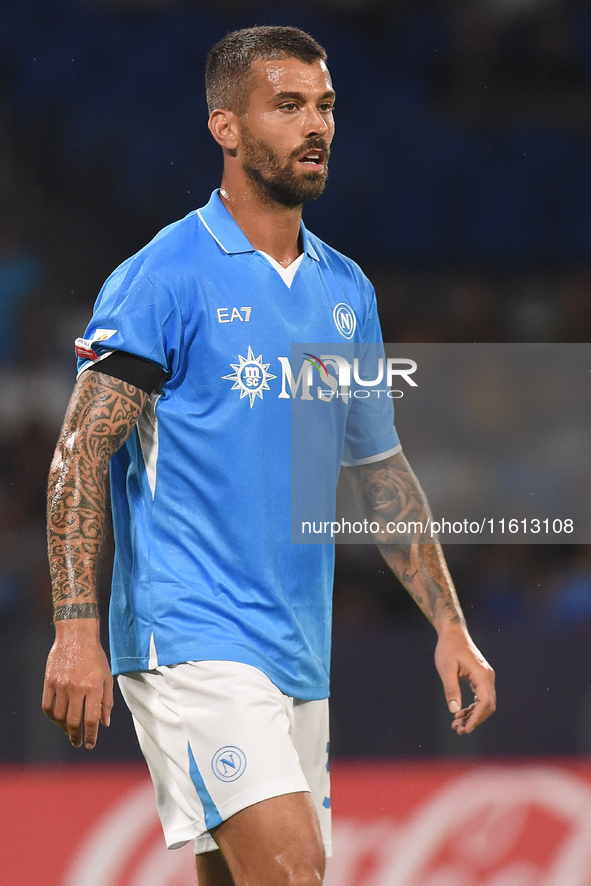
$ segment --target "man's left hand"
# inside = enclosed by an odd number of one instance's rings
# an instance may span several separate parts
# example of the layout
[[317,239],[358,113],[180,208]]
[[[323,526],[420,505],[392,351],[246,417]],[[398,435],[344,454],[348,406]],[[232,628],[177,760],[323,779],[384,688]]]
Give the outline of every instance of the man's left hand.
[[[470,733],[494,713],[496,706],[495,677],[494,671],[475,645],[464,627],[459,625],[447,627],[439,636],[435,653],[435,663],[443,685],[448,708],[455,715],[451,727],[459,734]],[[463,678],[470,684],[475,700],[466,707],[462,707],[462,698],[459,682]]]

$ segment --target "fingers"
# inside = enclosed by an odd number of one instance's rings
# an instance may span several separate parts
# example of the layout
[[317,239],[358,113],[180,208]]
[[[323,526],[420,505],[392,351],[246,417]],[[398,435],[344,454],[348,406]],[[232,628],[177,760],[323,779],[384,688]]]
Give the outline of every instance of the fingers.
[[96,744],[100,723],[108,727],[113,703],[113,679],[106,656],[99,641],[96,626],[90,626],[94,634],[90,640],[85,632],[86,626],[81,619],[81,625],[75,625],[76,633],[67,634],[69,626],[67,621],[59,623],[61,637],[57,636],[49,655],[46,670],[42,706],[49,719],[57,723],[68,736],[74,747],[84,746],[91,750]]
[[114,704],[113,691],[113,679],[109,674],[109,678],[105,683],[101,708],[101,717],[100,717],[102,724],[107,728],[110,724],[111,712]]
[[[448,709],[454,716],[452,727],[458,734],[468,734],[492,715],[496,708],[495,675],[493,670],[467,635],[459,633],[440,637],[436,650],[436,663],[443,685]],[[468,707],[463,707],[460,686],[460,680],[467,680],[474,694],[474,700]]]
[[42,707],[47,717],[61,728],[69,738],[72,745],[77,748],[83,745],[88,749],[94,748],[98,739],[99,722],[106,726],[110,726],[110,716],[113,705],[113,678],[109,675],[99,692],[76,689],[72,687],[56,688],[47,683],[44,689]]
[[[98,736],[99,723],[102,706],[100,699],[94,699],[87,698],[85,702],[83,719],[84,727],[84,745],[86,749],[94,749]],[[79,747],[82,742],[82,735],[80,730],[80,743],[73,746]]]
[[449,711],[454,714],[456,714],[460,711],[462,706],[461,702],[462,700],[459,682],[458,678],[453,678],[450,680],[444,680],[444,692]]
[[68,709],[68,704],[67,699],[57,692],[50,684],[46,684],[43,695],[42,704],[43,711],[50,720],[56,723],[69,737],[70,733],[67,721]]
[[85,701],[84,712],[84,746],[88,749],[94,748],[98,737],[99,723],[102,723],[106,727],[110,726],[110,716],[113,705],[113,681],[111,675],[109,675],[102,686],[102,691],[100,695],[87,696]]
[[496,709],[495,675],[493,670],[487,662],[483,660],[482,664],[477,661],[473,672],[468,677],[471,686],[474,694],[474,702],[469,708],[469,713],[466,719],[466,732],[470,732],[492,715]]
[[46,685],[43,696],[42,707],[47,717],[58,725],[68,736],[74,747],[79,747],[82,742],[82,714],[84,706],[84,698],[79,701],[64,692],[57,691],[50,685]]
[[79,747],[82,745],[83,731],[83,718],[85,705],[83,696],[76,696],[67,700],[67,709],[64,717],[60,719],[65,721],[65,730],[69,736],[71,744],[75,747]]
[[55,692],[52,686],[45,682],[42,700],[42,708],[46,716],[53,722],[57,722],[55,716],[54,710],[55,696]]
[[[462,709],[462,699],[459,680],[461,675],[461,670],[457,645],[457,639],[452,635],[439,638],[435,652],[435,664],[442,682],[448,710],[455,715]],[[465,639],[462,635],[461,640],[465,644]]]
[[472,724],[472,717],[476,708],[476,702],[473,702],[471,705],[457,712],[452,723],[452,729],[454,729],[458,735],[463,734],[467,734],[473,730],[477,724]]
[[477,679],[468,679],[474,695],[474,700],[467,708],[459,708],[455,713],[452,728],[459,734],[469,734],[478,726],[491,716],[496,708],[496,695],[494,685],[494,673],[488,664]]
[[[86,708],[92,709],[90,705],[85,705],[85,699],[83,694],[61,692],[54,692],[50,710],[45,705],[45,694],[43,708],[49,719],[58,724],[69,738],[72,745],[76,747],[82,746],[83,728],[86,728],[85,717]],[[89,713],[89,729],[92,737],[92,714]],[[95,734],[92,746],[97,741]]]
[[459,670],[457,661],[454,659],[444,665],[438,665],[443,686],[448,710],[453,714],[458,716],[462,708],[462,698],[459,679]]

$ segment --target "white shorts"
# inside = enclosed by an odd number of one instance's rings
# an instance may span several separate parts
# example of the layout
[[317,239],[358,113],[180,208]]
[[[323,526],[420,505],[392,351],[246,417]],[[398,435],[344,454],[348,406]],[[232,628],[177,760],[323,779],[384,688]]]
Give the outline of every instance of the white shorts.
[[242,809],[275,796],[304,791],[311,793],[318,815],[327,856],[331,855],[330,785],[328,767],[328,700],[304,701],[285,696],[259,669],[241,663],[225,661],[202,661],[160,667],[150,671],[120,675],[118,679],[123,696],[132,713],[140,745],[147,762],[155,788],[158,811],[168,848],[177,848],[194,838],[196,855],[218,847],[209,831]]

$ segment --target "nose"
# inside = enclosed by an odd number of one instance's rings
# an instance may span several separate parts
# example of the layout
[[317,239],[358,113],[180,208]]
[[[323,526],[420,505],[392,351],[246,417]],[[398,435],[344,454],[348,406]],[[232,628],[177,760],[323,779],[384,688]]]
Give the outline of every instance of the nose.
[[311,105],[307,107],[307,111],[305,119],[305,136],[309,137],[313,135],[326,135],[329,131],[329,124],[327,120],[315,105]]

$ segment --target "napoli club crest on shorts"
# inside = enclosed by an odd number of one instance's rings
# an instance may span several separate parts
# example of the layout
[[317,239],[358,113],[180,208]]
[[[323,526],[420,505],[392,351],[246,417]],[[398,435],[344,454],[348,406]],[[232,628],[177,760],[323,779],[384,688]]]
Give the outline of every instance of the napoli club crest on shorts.
[[243,751],[234,746],[225,746],[217,751],[212,758],[212,769],[215,776],[222,781],[227,782],[231,782],[236,780],[241,777],[245,770],[247,765],[247,758]]

